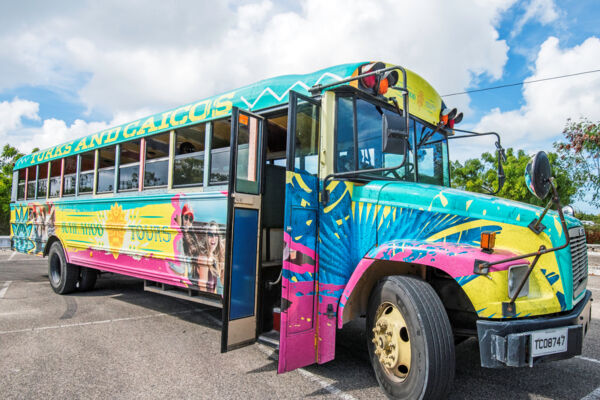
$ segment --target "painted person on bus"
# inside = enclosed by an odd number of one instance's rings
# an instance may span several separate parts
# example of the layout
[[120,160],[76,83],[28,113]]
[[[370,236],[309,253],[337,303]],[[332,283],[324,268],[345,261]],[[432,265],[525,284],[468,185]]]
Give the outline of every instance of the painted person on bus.
[[206,282],[207,278],[207,274],[199,267],[198,259],[202,253],[204,253],[202,244],[193,228],[194,216],[193,210],[189,204],[185,204],[182,209],[181,214],[175,217],[176,221],[180,227],[181,239],[177,243],[177,254],[179,257],[181,267],[178,268],[170,263],[170,266],[173,271],[186,277],[194,284],[199,285],[200,282]]
[[208,290],[217,293],[222,293],[223,287],[224,260],[225,250],[223,240],[220,234],[220,228],[216,221],[212,220],[207,226],[204,237],[204,246],[206,250],[206,264],[208,265],[207,284]]

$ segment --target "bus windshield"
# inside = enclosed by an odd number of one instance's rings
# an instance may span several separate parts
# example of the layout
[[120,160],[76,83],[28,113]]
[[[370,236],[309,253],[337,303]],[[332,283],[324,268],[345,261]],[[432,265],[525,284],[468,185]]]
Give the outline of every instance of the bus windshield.
[[445,135],[439,132],[434,132],[435,128],[411,117],[410,124],[409,144],[405,162],[404,155],[382,153],[382,114],[392,114],[397,112],[393,109],[374,104],[358,96],[340,95],[337,99],[337,110],[335,164],[336,172],[344,172],[391,167],[403,164],[399,169],[368,174],[381,179],[396,179],[408,181],[415,181],[414,152],[414,132],[416,132],[417,143],[425,142],[418,146],[417,154],[418,170],[418,182],[449,186],[449,166],[447,142]]

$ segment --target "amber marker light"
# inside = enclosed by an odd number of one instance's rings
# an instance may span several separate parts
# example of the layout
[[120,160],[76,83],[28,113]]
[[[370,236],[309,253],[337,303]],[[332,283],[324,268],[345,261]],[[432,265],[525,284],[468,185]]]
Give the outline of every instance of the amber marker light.
[[486,231],[488,232],[482,232],[481,235],[480,246],[484,252],[488,253],[492,253],[495,245],[496,232],[492,232]]

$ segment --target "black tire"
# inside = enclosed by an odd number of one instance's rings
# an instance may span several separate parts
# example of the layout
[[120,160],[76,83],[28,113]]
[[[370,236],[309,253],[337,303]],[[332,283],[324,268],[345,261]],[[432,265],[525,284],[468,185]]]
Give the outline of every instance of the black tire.
[[97,270],[90,268],[84,267],[80,267],[80,274],[79,279],[77,283],[77,289],[82,292],[91,290],[94,288],[97,278],[98,274]]
[[[381,280],[372,292],[369,300],[367,318],[367,343],[371,362],[377,379],[381,387],[389,398],[400,399],[435,399],[447,397],[454,379],[455,367],[455,351],[453,335],[449,320],[442,303],[437,294],[429,284],[415,277],[405,276],[390,276]],[[401,354],[404,349],[406,359],[411,361],[406,367],[399,361],[395,363],[388,361],[393,367],[387,368],[380,360],[380,355],[375,354],[376,349],[385,358],[394,351],[389,347],[392,342],[399,349],[397,354]],[[390,327],[389,332],[398,332],[398,327],[402,325],[401,333],[393,335],[383,328],[389,324],[380,325],[382,321],[400,321],[400,319],[386,319],[398,313],[402,316],[401,324],[393,324],[395,331]],[[406,350],[408,345],[410,356]],[[399,355],[396,360],[403,359]],[[374,338],[378,344],[373,343]]]
[[52,244],[48,254],[48,275],[51,286],[54,291],[59,294],[67,294],[73,292],[76,288],[79,277],[79,266],[66,263],[66,258],[60,242],[56,242]]

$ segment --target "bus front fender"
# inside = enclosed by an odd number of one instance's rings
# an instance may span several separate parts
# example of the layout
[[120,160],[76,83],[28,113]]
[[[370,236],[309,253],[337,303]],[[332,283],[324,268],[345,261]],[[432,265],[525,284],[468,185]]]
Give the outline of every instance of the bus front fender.
[[[514,253],[504,250],[494,250],[492,254],[484,252],[481,248],[466,244],[434,242],[407,240],[393,240],[372,248],[358,264],[351,276],[341,296],[337,316],[337,326],[341,329],[344,323],[352,320],[354,316],[361,313],[365,310],[372,289],[380,279],[386,276],[407,274],[420,275],[425,279],[425,272],[427,268],[432,268],[442,271],[456,280],[461,287],[470,280],[483,275],[475,273],[475,261],[482,261],[492,262],[515,256]],[[528,263],[525,259],[491,266],[489,272],[505,271],[512,265]]]

